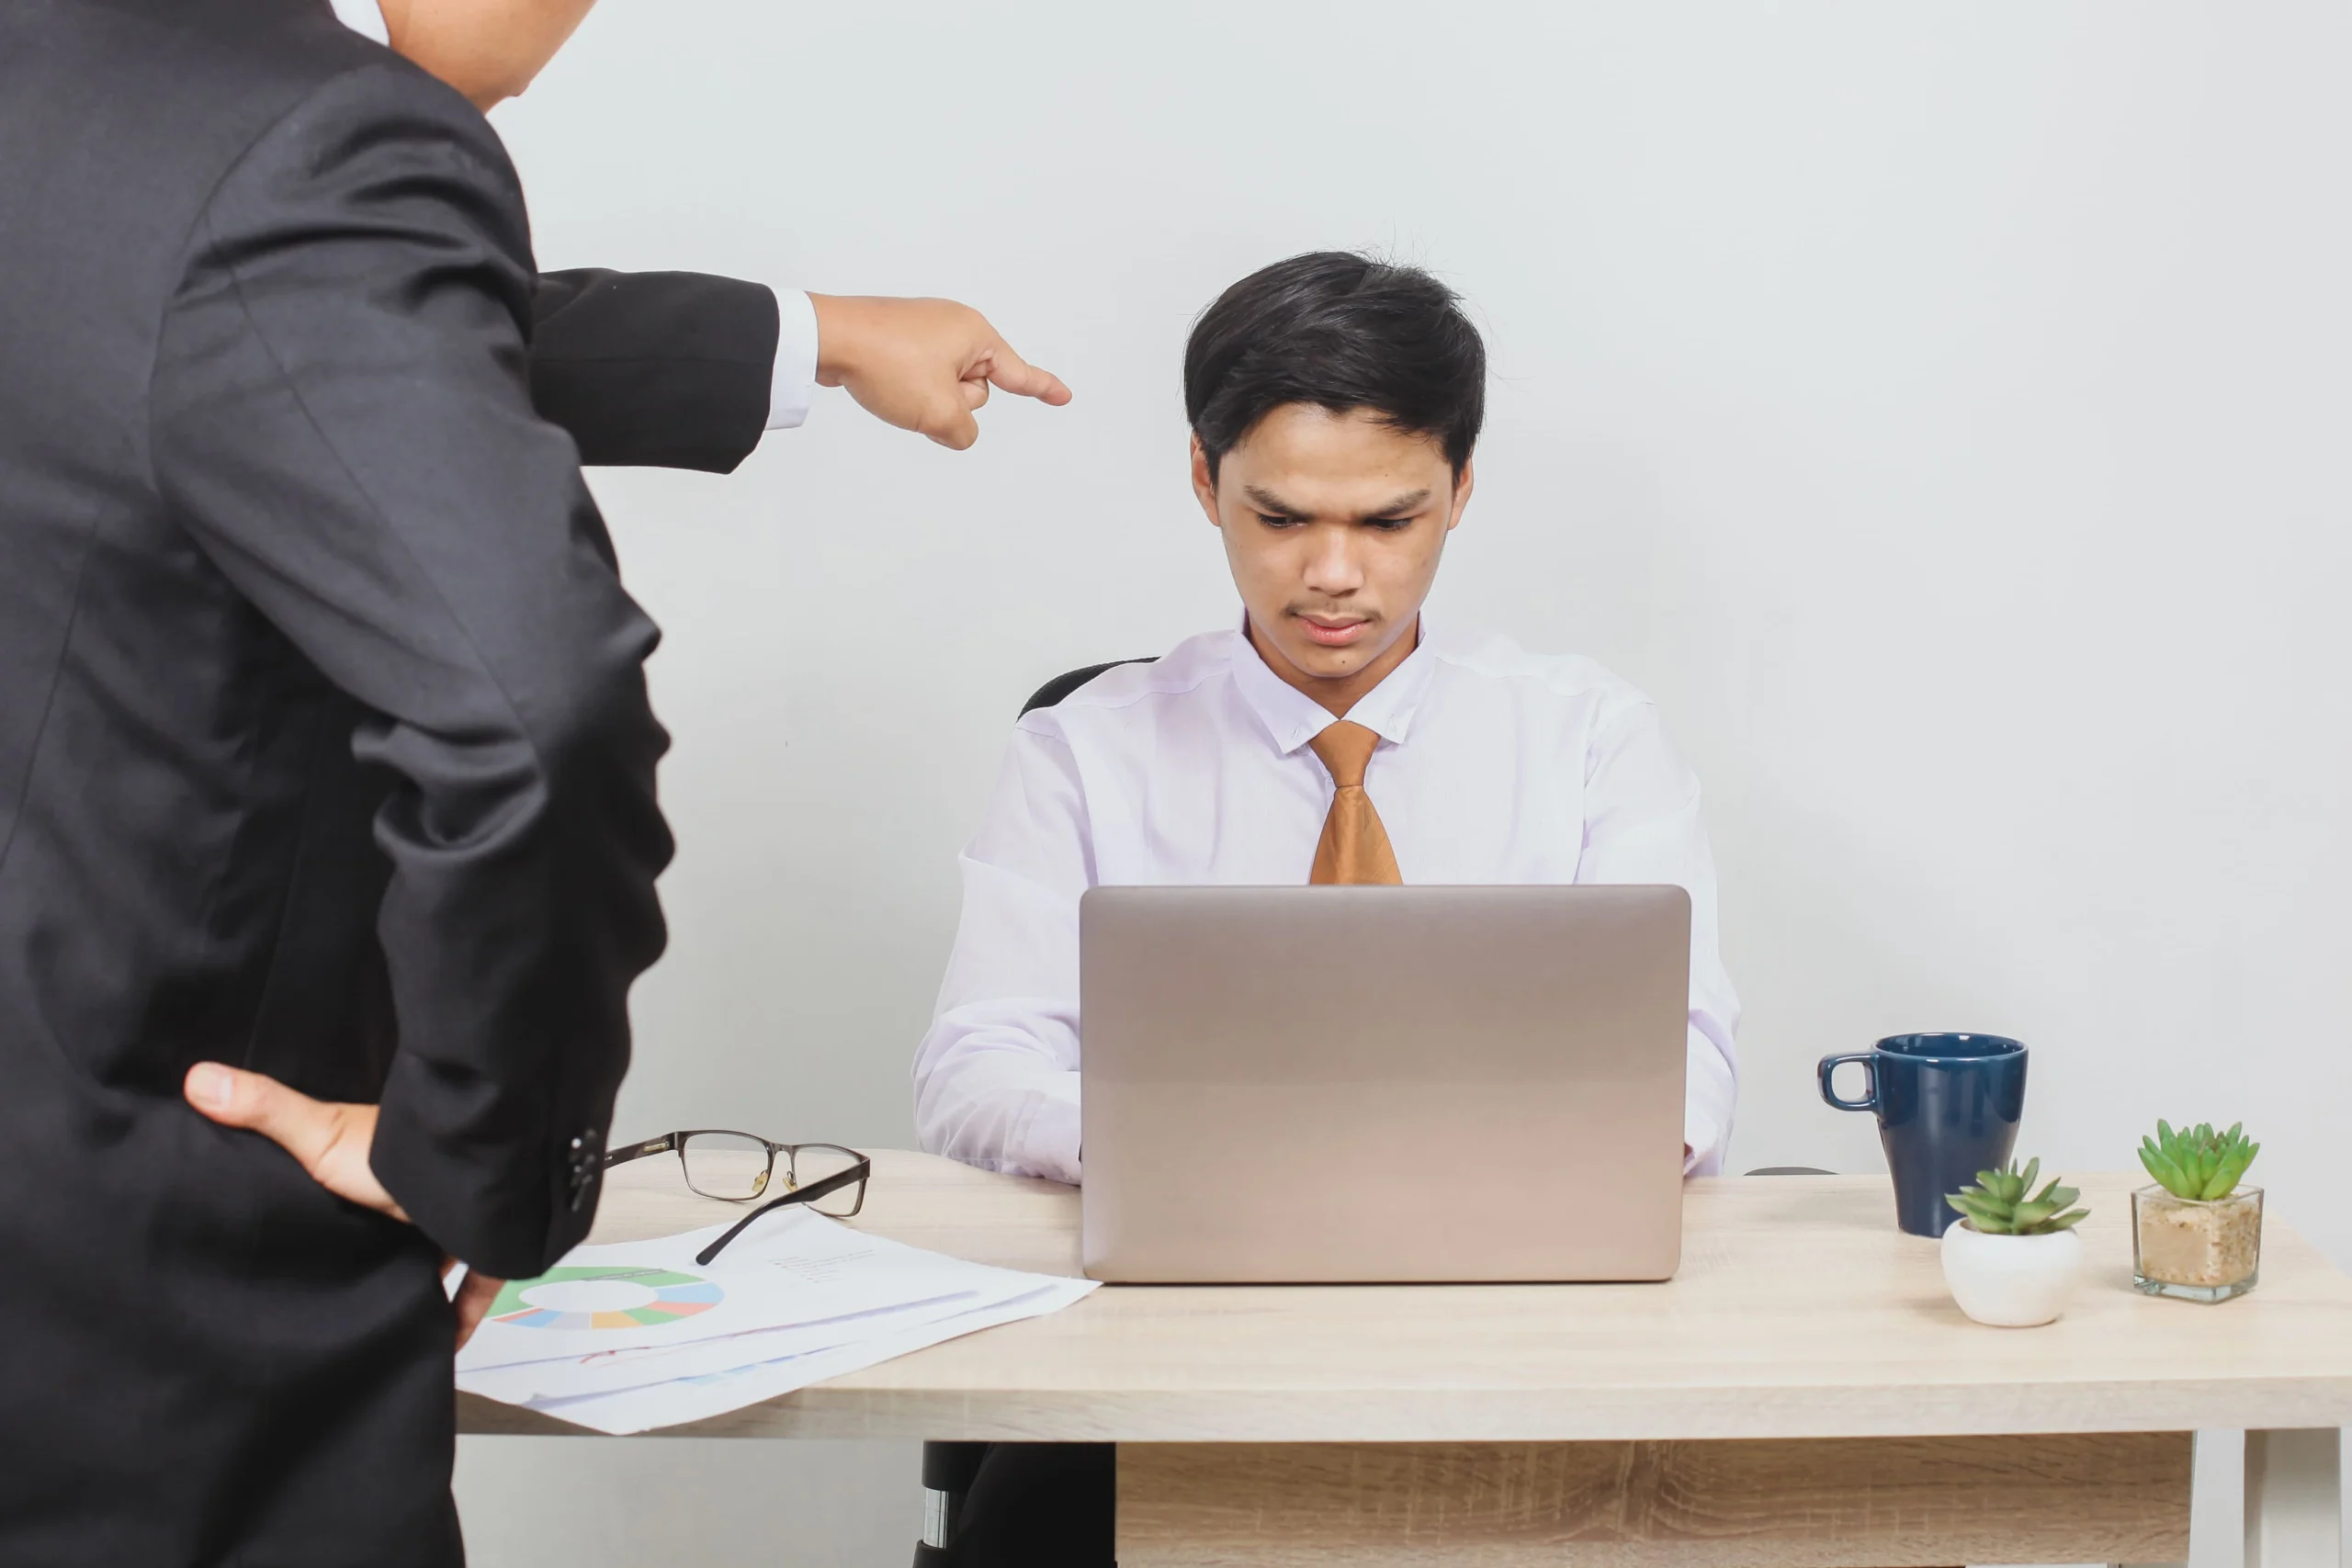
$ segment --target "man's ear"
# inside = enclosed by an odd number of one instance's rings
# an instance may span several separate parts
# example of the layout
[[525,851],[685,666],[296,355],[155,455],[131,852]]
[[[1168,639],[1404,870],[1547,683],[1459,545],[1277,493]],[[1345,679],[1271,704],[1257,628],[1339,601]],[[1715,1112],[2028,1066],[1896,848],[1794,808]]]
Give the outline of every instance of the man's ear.
[[1475,486],[1475,460],[1465,460],[1460,476],[1455,486],[1450,513],[1446,526],[1449,532],[1459,525]]
[[1210,475],[1207,455],[1200,438],[1196,433],[1191,437],[1190,447],[1193,488],[1209,523],[1221,531],[1222,523],[1217,499],[1216,483]]

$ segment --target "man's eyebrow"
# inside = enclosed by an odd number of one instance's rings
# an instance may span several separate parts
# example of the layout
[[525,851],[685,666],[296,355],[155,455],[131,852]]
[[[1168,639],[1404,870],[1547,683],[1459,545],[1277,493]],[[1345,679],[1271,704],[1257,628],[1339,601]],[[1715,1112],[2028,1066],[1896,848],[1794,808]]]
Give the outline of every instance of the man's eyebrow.
[[1286,517],[1302,517],[1306,515],[1306,512],[1293,506],[1271,491],[1254,484],[1245,484],[1244,494],[1257,510],[1269,515]]
[[[1244,495],[1257,510],[1268,515],[1298,518],[1311,515],[1306,510],[1294,506],[1270,491],[1254,484],[1244,485]],[[1360,514],[1360,519],[1394,517],[1416,511],[1430,500],[1433,492],[1429,487],[1397,494],[1381,506]]]
[[1383,506],[1362,514],[1363,519],[1395,517],[1416,511],[1430,499],[1432,492],[1429,487],[1396,495]]

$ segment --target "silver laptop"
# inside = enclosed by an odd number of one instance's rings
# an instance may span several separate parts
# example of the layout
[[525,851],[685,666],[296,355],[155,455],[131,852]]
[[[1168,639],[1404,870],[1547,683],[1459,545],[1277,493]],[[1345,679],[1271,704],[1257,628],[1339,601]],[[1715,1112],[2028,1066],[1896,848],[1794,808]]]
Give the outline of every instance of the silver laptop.
[[1468,887],[1102,887],[1081,900],[1083,1259],[1090,1277],[1120,1282],[1580,1281],[1663,1280],[1679,1265],[1690,926],[1689,895],[1675,886]]

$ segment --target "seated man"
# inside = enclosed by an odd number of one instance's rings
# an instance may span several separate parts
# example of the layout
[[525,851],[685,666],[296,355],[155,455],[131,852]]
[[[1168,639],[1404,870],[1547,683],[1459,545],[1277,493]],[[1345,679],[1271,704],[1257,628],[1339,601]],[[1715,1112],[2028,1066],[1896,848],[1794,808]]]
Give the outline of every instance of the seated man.
[[1718,953],[1714,877],[1693,777],[1668,744],[1651,702],[1585,657],[1532,655],[1501,637],[1425,625],[1420,609],[1470,498],[1486,374],[1484,344],[1450,290],[1422,271],[1325,252],[1277,263],[1232,286],[1194,325],[1183,363],[1193,489],[1223,543],[1245,613],[1239,626],[1191,637],[1158,660],[1118,665],[1022,716],[989,815],[962,860],[966,892],[957,940],[915,1068],[917,1129],[924,1149],[992,1169],[1080,1181],[1079,898],[1092,885],[1264,885],[1314,881],[1439,884],[1679,884],[1692,896],[1685,1171],[1719,1169],[1735,1105],[1736,1002]]

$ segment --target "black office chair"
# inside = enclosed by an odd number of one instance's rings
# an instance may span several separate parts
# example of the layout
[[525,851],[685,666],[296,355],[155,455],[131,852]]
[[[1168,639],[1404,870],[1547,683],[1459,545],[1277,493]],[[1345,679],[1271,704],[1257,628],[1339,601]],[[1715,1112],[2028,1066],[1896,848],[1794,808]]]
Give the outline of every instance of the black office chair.
[[960,1509],[990,1445],[981,1441],[926,1441],[922,1447],[922,1480],[925,1494],[925,1511],[922,1535],[915,1550],[913,1568],[947,1568],[949,1545],[954,1540]]
[[[923,1444],[922,1472],[925,1498],[924,1532],[915,1550],[913,1568],[945,1568],[965,1502],[991,1445],[974,1441],[927,1441]],[[1121,665],[1151,661],[1148,658],[1111,660],[1067,672],[1045,682],[1023,705],[1020,715],[1057,705],[1097,676]]]
[[1156,661],[1149,657],[1108,661],[1068,672],[1046,682],[1023,705],[1020,714],[1023,716],[1038,708],[1055,706],[1100,674],[1124,665]]

